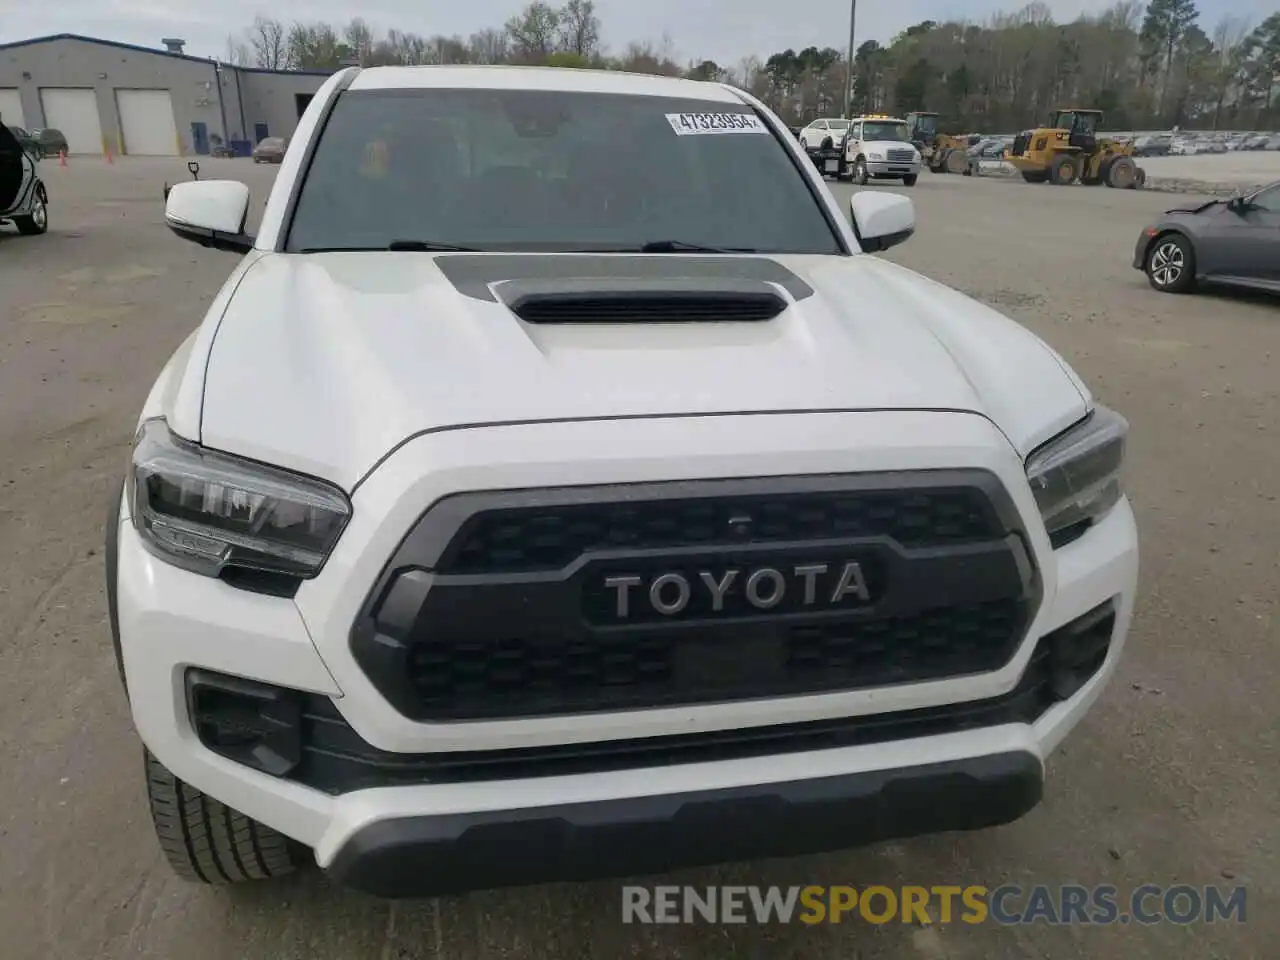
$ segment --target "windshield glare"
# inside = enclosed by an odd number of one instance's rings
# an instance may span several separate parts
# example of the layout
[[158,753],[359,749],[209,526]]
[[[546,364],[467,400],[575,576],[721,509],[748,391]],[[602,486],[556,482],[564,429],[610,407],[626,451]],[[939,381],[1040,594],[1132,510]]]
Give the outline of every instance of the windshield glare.
[[319,140],[299,196],[286,247],[290,250],[384,249],[394,241],[415,241],[484,250],[592,251],[637,249],[644,244],[666,241],[736,250],[828,254],[844,252],[821,206],[783,144],[745,104],[624,95],[549,91],[435,89],[351,91],[341,94]]
[[862,140],[868,141],[884,140],[889,141],[905,141],[909,139],[906,125],[902,123],[864,121]]

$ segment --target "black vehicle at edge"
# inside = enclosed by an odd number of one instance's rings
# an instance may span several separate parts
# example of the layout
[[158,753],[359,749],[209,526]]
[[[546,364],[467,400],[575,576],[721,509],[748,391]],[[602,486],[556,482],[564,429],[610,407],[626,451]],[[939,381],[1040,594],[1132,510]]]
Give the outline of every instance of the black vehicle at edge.
[[1280,293],[1280,180],[1249,194],[1210,202],[1191,208],[1176,208],[1166,211],[1160,220],[1144,228],[1135,246],[1132,267],[1145,273],[1153,289],[1166,293],[1187,293],[1202,283],[1246,288]]

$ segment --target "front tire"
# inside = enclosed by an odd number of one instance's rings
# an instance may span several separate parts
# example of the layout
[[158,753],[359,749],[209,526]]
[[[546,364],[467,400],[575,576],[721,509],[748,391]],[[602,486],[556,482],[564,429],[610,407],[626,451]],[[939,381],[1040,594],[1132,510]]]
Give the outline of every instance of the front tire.
[[1070,154],[1061,154],[1054,158],[1050,171],[1050,182],[1056,185],[1068,185],[1074,182],[1080,173],[1080,169],[1075,157]]
[[912,187],[917,183],[918,175],[914,174],[904,176],[903,181],[905,187]]
[[1137,183],[1137,167],[1131,158],[1124,156],[1118,156],[1113,158],[1106,168],[1104,178],[1108,187],[1119,189],[1133,189]]
[[865,186],[869,178],[865,162],[861,157],[855,161],[853,170],[852,179],[855,184],[859,186]]
[[20,234],[28,236],[40,235],[46,233],[48,228],[48,217],[46,197],[43,188],[38,185],[33,202],[31,215],[13,217],[13,221]]
[[1161,293],[1186,293],[1195,287],[1195,263],[1194,252],[1188,239],[1180,233],[1169,233],[1156,238],[1148,251],[1144,270],[1152,287]]
[[292,841],[268,827],[224,805],[177,778],[148,751],[144,751],[147,792],[152,820],[161,847],[172,869],[186,881],[222,885],[283,876],[295,871],[302,861],[301,852]]

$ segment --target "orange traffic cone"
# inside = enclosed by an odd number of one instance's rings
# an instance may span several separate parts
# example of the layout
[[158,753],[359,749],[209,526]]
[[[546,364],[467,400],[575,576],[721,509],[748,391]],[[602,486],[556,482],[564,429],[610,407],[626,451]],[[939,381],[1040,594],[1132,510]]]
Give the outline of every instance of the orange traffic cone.
[[59,150],[59,167],[66,167],[67,165],[66,154],[65,150]]

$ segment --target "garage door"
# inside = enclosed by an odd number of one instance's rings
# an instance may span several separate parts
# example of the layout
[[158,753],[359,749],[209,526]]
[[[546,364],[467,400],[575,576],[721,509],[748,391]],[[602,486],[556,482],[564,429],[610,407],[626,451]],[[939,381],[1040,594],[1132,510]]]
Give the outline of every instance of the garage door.
[[66,138],[69,152],[73,154],[99,154],[103,152],[102,133],[95,91],[90,88],[41,88],[40,95],[45,117],[44,126],[60,130]]
[[120,119],[124,153],[131,155],[171,156],[179,154],[175,120],[170,92],[166,90],[152,90],[118,89],[115,94]]
[[26,125],[19,91],[15,88],[0,88],[0,122],[7,126],[17,126],[25,129]]

